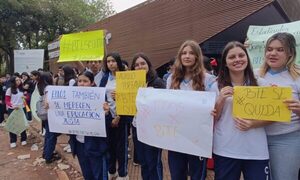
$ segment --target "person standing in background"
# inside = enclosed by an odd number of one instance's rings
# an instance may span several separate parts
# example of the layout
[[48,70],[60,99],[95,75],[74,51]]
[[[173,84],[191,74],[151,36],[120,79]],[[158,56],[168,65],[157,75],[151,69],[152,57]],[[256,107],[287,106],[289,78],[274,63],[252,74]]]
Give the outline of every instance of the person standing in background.
[[[9,116],[13,111],[14,110],[19,108],[23,109],[25,114],[26,114],[25,108],[24,107],[23,98],[25,98],[23,91],[21,79],[19,77],[13,76],[10,81],[11,85],[11,87],[7,89],[5,96],[5,100],[7,108],[8,114]],[[16,147],[17,135],[13,133],[9,132],[10,140],[10,146],[11,148],[15,148]],[[24,130],[21,134],[21,145],[24,146],[28,143],[26,141],[27,139],[26,130]]]
[[[161,158],[162,149],[152,146],[146,144],[142,142],[138,141],[137,136],[136,123],[134,118],[133,123],[133,133],[134,151],[141,165],[141,175],[144,180],[163,180],[163,167],[162,163]],[[166,85],[162,79],[157,76],[156,72],[151,63],[148,57],[143,53],[138,53],[134,55],[133,60],[131,66],[131,70],[146,70],[146,79],[147,87],[152,88],[156,88],[165,89]]]

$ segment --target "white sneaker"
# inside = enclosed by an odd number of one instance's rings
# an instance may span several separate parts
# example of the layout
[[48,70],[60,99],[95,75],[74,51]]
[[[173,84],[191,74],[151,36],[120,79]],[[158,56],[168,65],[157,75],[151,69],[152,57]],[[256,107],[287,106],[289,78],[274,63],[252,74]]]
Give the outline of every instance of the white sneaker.
[[23,146],[27,145],[27,142],[26,141],[22,141],[21,144]]
[[10,146],[10,148],[15,148],[16,147],[16,143],[11,143]]
[[118,173],[117,172],[113,174],[108,173],[108,180],[112,180],[117,177],[118,177]]

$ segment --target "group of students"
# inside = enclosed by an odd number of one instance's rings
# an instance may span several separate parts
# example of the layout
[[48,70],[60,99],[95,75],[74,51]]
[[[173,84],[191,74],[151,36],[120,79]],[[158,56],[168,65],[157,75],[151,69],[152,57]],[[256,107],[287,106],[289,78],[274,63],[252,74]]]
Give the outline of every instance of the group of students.
[[[215,163],[215,180],[239,180],[242,173],[245,180],[269,179],[276,180],[298,180],[300,171],[300,68],[295,64],[296,56],[296,42],[294,36],[288,33],[277,33],[268,39],[265,48],[264,64],[257,72],[253,71],[245,45],[235,41],[230,42],[225,46],[220,63],[219,73],[217,77],[206,73],[203,61],[203,55],[198,43],[191,40],[185,41],[179,48],[172,71],[166,82],[159,78],[148,57],[142,53],[135,54],[129,70],[145,70],[147,87],[200,91],[211,91],[217,94],[215,108],[211,113],[214,118],[213,151],[213,156]],[[137,138],[135,118],[130,116],[117,115],[115,101],[116,71],[125,71],[125,67],[118,53],[108,53],[103,60],[103,71],[95,71],[91,68],[82,72],[76,77],[65,78],[65,85],[106,87],[106,101],[103,105],[106,123],[107,137],[94,137],[74,135],[70,135],[70,144],[73,155],[77,156],[84,178],[88,180],[101,180],[117,178],[119,180],[128,179],[128,125],[132,123],[133,127],[132,131],[135,151],[141,166],[141,175],[144,180],[163,180],[163,165],[161,159],[162,149],[140,142]],[[243,119],[232,115],[233,86],[283,86],[292,88],[293,99],[283,101],[292,112],[291,122],[289,123]],[[183,180],[190,176],[191,180],[201,180],[206,178],[206,159],[201,157],[172,151],[168,151],[168,164],[172,180]],[[49,127],[46,125],[44,156],[49,159],[53,158],[57,134],[49,131]],[[37,86],[40,94],[44,96],[46,86],[54,84],[50,73],[44,72],[40,74]],[[17,88],[21,81],[16,77],[10,91],[13,96],[22,96]],[[14,106],[21,102],[16,101],[11,97]],[[26,138],[23,133],[22,140]]]
[[[212,114],[215,122],[214,131],[213,155],[215,162],[215,180],[239,180],[242,173],[245,180],[260,179],[271,179],[275,180],[290,179],[298,179],[300,166],[300,96],[300,68],[295,64],[296,52],[296,41],[292,34],[285,33],[277,33],[267,40],[265,51],[265,60],[260,70],[254,74],[245,45],[235,41],[227,43],[223,51],[218,77],[205,73],[203,61],[203,55],[197,42],[189,40],[182,44],[177,54],[173,70],[166,84],[156,74],[147,56],[141,53],[135,55],[132,62],[131,70],[138,70],[143,69],[147,71],[146,79],[148,87],[200,91],[211,91],[217,93],[218,97]],[[110,53],[104,59],[103,63],[105,71],[99,87],[107,87],[107,105],[103,104],[106,114],[108,138],[85,137],[84,141],[76,137],[75,144],[82,143],[85,157],[81,161],[78,155],[85,179],[110,179],[114,177],[121,179],[128,179],[127,170],[127,125],[130,121],[130,117],[116,115],[115,107],[115,72],[124,70],[120,56],[116,53]],[[232,116],[232,99],[234,86],[277,86],[292,87],[293,98],[283,101],[292,112],[291,123],[285,123],[244,119]],[[168,163],[172,180],[182,180],[190,176],[192,180],[206,179],[206,159],[183,153],[168,151]],[[134,144],[141,166],[141,175],[144,180],[158,180],[163,179],[163,169],[161,159],[162,149],[145,144],[136,139],[135,119],[133,119],[133,130]],[[105,161],[108,152],[109,162]],[[97,165],[93,164],[98,156]],[[118,170],[116,170],[116,161],[118,161]]]

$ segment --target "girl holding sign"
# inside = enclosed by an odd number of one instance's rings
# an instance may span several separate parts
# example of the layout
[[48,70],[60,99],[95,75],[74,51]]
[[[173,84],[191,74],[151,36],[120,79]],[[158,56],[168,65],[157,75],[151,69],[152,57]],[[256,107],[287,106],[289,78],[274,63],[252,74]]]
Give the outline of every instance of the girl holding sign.
[[[177,54],[174,66],[174,71],[172,75],[167,79],[167,88],[170,89],[191,90],[198,91],[206,91],[215,79],[214,76],[205,73],[205,70],[203,62],[203,56],[200,48],[198,43],[194,41],[188,40],[183,43],[180,48]],[[206,173],[206,159],[200,158],[197,156],[176,152],[172,151],[168,151],[168,158],[170,170],[171,178],[173,180],[180,180],[187,179],[188,173],[191,177],[191,180],[199,180],[205,179]]]
[[[136,152],[141,164],[141,173],[143,180],[162,180],[163,178],[163,169],[161,160],[161,156],[162,150],[159,148],[154,147],[143,143],[137,140],[136,128],[135,121],[133,121],[133,137],[135,149]],[[131,69],[134,70],[146,70],[146,77],[147,87],[158,88],[164,89],[166,86],[164,81],[158,77],[149,59],[146,55],[142,53],[137,53],[133,58],[132,64],[131,65]]]
[[265,60],[260,70],[260,76],[264,78],[270,85],[275,86],[291,87],[292,89],[293,99],[284,101],[292,112],[291,123],[286,123],[276,122],[266,127],[270,157],[271,175],[273,180],[291,179],[297,179],[300,167],[300,100],[300,67],[295,64],[296,58],[296,41],[293,35],[288,33],[277,33],[270,37],[266,43],[265,56]]
[[241,43],[235,41],[227,44],[223,51],[218,79],[216,83],[213,84],[211,89],[217,92],[218,96],[216,106],[217,114],[215,118],[214,140],[213,149],[215,164],[215,179],[226,180],[224,179],[239,180],[242,172],[245,180],[268,179],[269,173],[268,161],[269,157],[266,134],[264,128],[248,128],[248,125],[255,121],[238,118],[232,116],[233,98],[233,86],[255,86],[262,85],[261,79],[256,79],[254,75],[247,51]]
[[[109,180],[117,176],[119,180],[123,179],[125,180],[129,179],[128,177],[128,171],[127,167],[128,161],[128,130],[127,126],[129,122],[131,122],[132,117],[126,116],[118,116],[116,113],[115,95],[116,81],[116,71],[124,71],[125,69],[119,54],[114,52],[115,53],[110,53],[106,55],[103,62],[105,73],[100,83],[100,87],[106,87],[107,91],[107,100],[110,108],[110,112],[112,116],[112,121],[110,126],[107,132],[108,136],[109,150]],[[116,168],[116,164],[118,160],[118,173]]]
[[[106,137],[96,137],[88,136],[74,135],[70,135],[70,141],[69,141],[73,155],[76,155],[78,159],[82,172],[84,179],[89,180],[108,180],[107,166],[108,168],[107,161],[107,154],[108,146]],[[78,75],[78,80],[77,85],[80,86],[90,87],[95,86],[93,72],[85,71]],[[107,122],[111,119],[109,111],[109,107],[107,103],[103,104],[103,106],[106,116],[105,118]]]
[[[7,89],[5,96],[5,103],[7,107],[7,111],[9,116],[13,111],[14,110],[20,108],[24,109],[24,113],[25,112],[23,100],[25,97],[23,93],[23,89],[21,79],[18,77],[14,76],[10,79],[11,87]],[[11,148],[15,148],[16,147],[17,135],[13,133],[10,132],[9,134],[10,138],[10,146]],[[26,130],[21,133],[21,145],[23,145],[23,146],[27,144],[26,140],[27,140]]]

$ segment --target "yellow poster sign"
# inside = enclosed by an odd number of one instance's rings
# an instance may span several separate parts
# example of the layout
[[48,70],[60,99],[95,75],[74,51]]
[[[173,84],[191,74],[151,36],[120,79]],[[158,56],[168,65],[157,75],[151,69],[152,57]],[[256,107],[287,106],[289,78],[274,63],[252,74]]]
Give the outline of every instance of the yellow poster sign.
[[146,85],[146,71],[144,70],[140,70],[136,71],[116,72],[116,110],[118,115],[135,115],[136,113],[136,99],[138,88],[147,86]]
[[283,103],[284,100],[292,98],[292,92],[291,88],[285,87],[259,87],[239,86],[234,87],[233,104],[233,116],[248,119],[262,120],[266,120],[282,122],[290,122],[291,118],[291,111],[287,109],[287,105]]
[[104,31],[102,30],[98,30],[96,31],[92,31],[76,33],[63,35],[60,41],[60,51],[59,62],[81,61],[93,61],[102,60],[104,56]]

